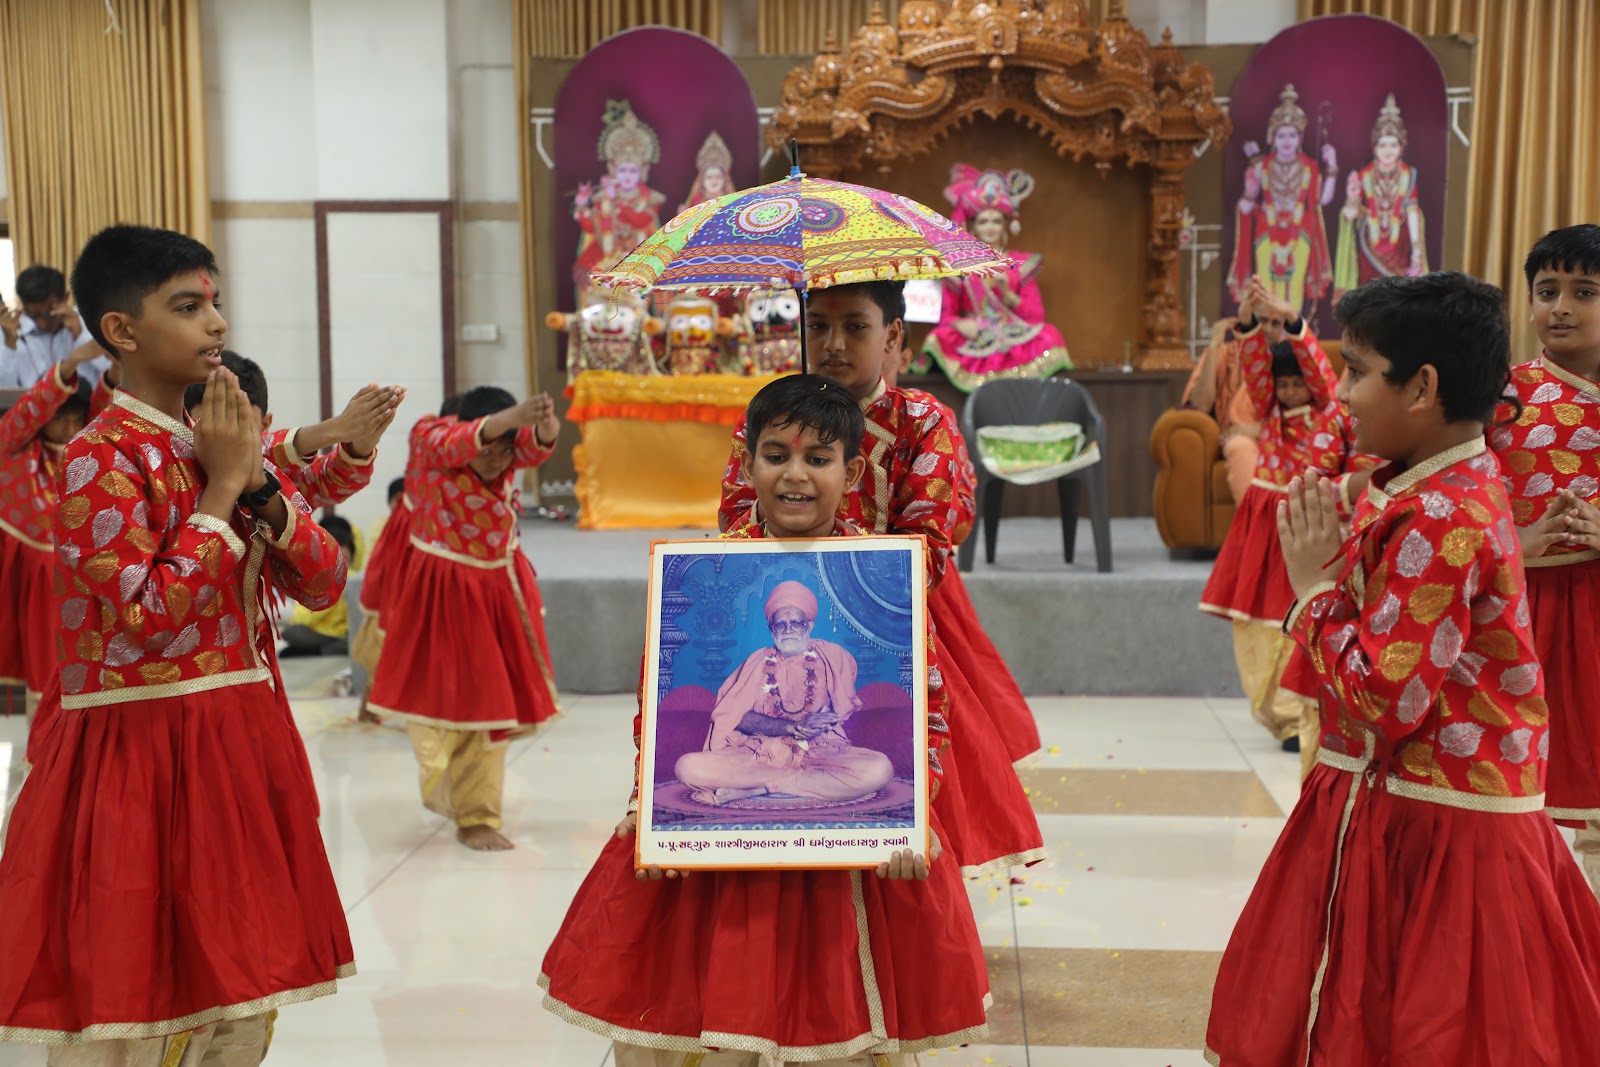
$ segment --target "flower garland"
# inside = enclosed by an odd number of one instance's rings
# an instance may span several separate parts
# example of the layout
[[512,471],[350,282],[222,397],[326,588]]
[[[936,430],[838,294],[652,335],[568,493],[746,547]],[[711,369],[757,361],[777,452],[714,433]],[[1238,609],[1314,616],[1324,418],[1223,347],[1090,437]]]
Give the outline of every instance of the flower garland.
[[780,692],[776,676],[778,658],[775,653],[767,656],[764,661],[765,669],[765,678],[764,691],[776,700],[778,709],[786,716],[800,715],[810,709],[815,698],[817,686],[817,673],[816,664],[819,657],[814,648],[808,647],[803,656],[806,668],[804,697],[802,704],[797,708],[790,708]]

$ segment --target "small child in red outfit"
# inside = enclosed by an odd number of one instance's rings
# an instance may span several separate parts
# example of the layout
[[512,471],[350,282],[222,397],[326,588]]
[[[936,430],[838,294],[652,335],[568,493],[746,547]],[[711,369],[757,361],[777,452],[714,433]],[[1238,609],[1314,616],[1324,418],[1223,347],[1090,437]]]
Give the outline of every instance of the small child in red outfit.
[[[1254,716],[1290,751],[1298,751],[1302,721],[1311,713],[1306,700],[1280,685],[1291,651],[1278,626],[1293,599],[1277,538],[1275,514],[1291,479],[1310,471],[1335,479],[1353,467],[1353,429],[1335,394],[1339,385],[1330,363],[1307,324],[1257,279],[1241,307],[1238,332],[1245,385],[1260,424],[1255,480],[1239,505],[1202,596],[1201,610],[1232,621],[1237,667]],[[1284,339],[1268,347],[1259,318],[1285,319]]]
[[559,712],[536,575],[520,544],[517,471],[543,463],[551,454],[560,426],[549,396],[541,394],[519,403],[504,389],[485,386],[464,393],[456,417],[421,422],[413,431],[411,459],[417,477],[407,476],[407,491],[413,502],[409,552],[400,571],[386,574],[384,643],[368,703],[371,713],[405,719],[419,768],[424,806],[457,822],[457,839],[473,850],[499,851],[514,847],[501,832],[505,742],[553,719]]
[[67,356],[33,386],[0,419],[0,683],[25,687],[25,714],[30,718],[57,664],[56,633],[49,620],[53,612],[52,572],[54,543],[52,519],[56,507],[60,457],[67,443],[108,403],[121,369],[115,364],[91,392],[78,375],[78,368],[101,355],[97,346],[83,345]]
[[1545,809],[1545,760],[1553,744],[1517,540],[1498,462],[1483,440],[1510,375],[1507,319],[1500,290],[1457,273],[1377,280],[1345,296],[1338,305],[1347,370],[1340,391],[1356,421],[1360,450],[1389,462],[1373,476],[1345,540],[1332,484],[1314,474],[1292,480],[1276,516],[1294,602],[1283,626],[1308,654],[1322,688],[1322,749],[1301,796],[1242,913],[1220,965],[1207,1036],[1207,1060],[1220,1067],[1400,1067],[1414,1065],[1562,1067],[1591,1061],[1600,1045],[1600,911]]
[[[929,803],[935,843],[928,857],[905,850],[872,872],[783,870],[693,873],[634,868],[638,776],[629,812],[580,889],[543,964],[545,1007],[563,1019],[614,1039],[616,1067],[684,1067],[719,1049],[715,1062],[733,1067],[802,1062],[824,1067],[871,1062],[903,1067],[920,1051],[982,1040],[987,1033],[988,976],[972,910],[955,863],[939,857],[944,831],[937,804]],[[747,481],[754,485],[763,520],[742,522],[723,536],[790,538],[862,535],[838,514],[846,488],[862,475],[862,416],[854,397],[817,375],[786,376],[764,387],[750,403],[746,423],[756,448],[743,460]],[[952,758],[948,700],[939,680],[934,636],[929,632],[929,789],[934,800]]]
[[[224,332],[212,253],[184,234],[114,225],[89,240],[73,273],[72,288],[91,334],[121,362],[123,380],[109,407],[67,445],[60,458],[60,502],[55,515],[55,601],[49,621],[57,631],[60,667],[47,689],[30,745],[33,767],[14,808],[0,872],[0,1039],[49,1045],[51,1067],[195,1067],[226,1049],[241,1062],[261,1062],[278,1007],[327,995],[354,970],[350,938],[320,833],[315,785],[279,676],[268,612],[269,590],[321,609],[339,600],[346,576],[342,553],[262,453],[260,425],[234,376],[220,366]],[[185,421],[184,389],[197,381],[208,385],[196,424]]]

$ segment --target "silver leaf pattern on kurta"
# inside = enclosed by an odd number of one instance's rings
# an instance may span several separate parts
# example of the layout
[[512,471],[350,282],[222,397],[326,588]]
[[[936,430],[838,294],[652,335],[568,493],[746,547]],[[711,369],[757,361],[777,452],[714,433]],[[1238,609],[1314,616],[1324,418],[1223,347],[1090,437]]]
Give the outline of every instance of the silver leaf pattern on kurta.
[[61,622],[65,630],[78,630],[86,620],[89,603],[86,598],[78,597],[61,600],[60,611]]
[[192,623],[182,629],[172,642],[162,653],[163,658],[170,659],[175,659],[186,655],[193,651],[200,643],[200,632],[198,624]]
[[121,602],[125,604],[131,602],[144,583],[149,573],[149,564],[141,562],[124,568],[119,577],[119,594]]
[[91,523],[91,540],[94,548],[98,549],[103,548],[119,535],[125,524],[124,515],[113,507],[102,510],[95,515]]
[[1396,570],[1403,577],[1416,578],[1422,575],[1434,558],[1434,550],[1428,539],[1420,531],[1412,530],[1403,538],[1396,563]]
[[1536,663],[1526,663],[1507,668],[1500,675],[1499,683],[1502,691],[1513,696],[1524,696],[1530,693],[1537,687],[1540,666]]
[[1464,647],[1464,638],[1457,624],[1449,617],[1440,620],[1435,630],[1430,652],[1430,658],[1433,665],[1439,668],[1448,668],[1456,662]]
[[1399,619],[1402,605],[1397,595],[1391,592],[1386,592],[1378,607],[1374,612],[1371,619],[1370,626],[1373,633],[1381,635],[1388,634]]
[[80,490],[97,476],[100,470],[99,460],[93,456],[83,456],[70,461],[66,466],[63,476],[63,490],[65,494],[73,494]]
[[105,648],[104,661],[108,666],[119,667],[131,664],[144,657],[144,649],[137,644],[125,633],[117,633],[110,639]]
[[1528,728],[1524,727],[1513,731],[1501,739],[1500,750],[1502,757],[1509,762],[1516,765],[1520,765],[1526,762],[1529,758],[1530,753],[1529,749],[1533,731]]
[[1413,677],[1407,684],[1400,695],[1396,709],[1397,716],[1402,723],[1410,724],[1418,721],[1425,715],[1432,703],[1432,694],[1420,677]]
[[1458,722],[1444,726],[1439,732],[1439,745],[1444,752],[1462,758],[1470,758],[1476,753],[1485,731],[1484,727],[1478,723]]

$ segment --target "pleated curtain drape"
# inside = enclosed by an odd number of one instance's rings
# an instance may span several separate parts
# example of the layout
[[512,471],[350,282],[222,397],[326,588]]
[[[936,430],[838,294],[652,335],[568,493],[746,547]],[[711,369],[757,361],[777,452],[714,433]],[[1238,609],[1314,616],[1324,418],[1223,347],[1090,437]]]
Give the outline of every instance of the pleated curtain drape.
[[1471,124],[1472,160],[1466,194],[1465,270],[1506,289],[1512,310],[1514,350],[1519,358],[1530,358],[1539,346],[1524,312],[1527,289],[1521,266],[1534,241],[1551,229],[1582,222],[1600,222],[1600,4],[1593,0],[1300,0],[1301,18],[1359,12],[1388,18],[1419,34],[1471,34],[1477,41]]
[[126,222],[163,226],[209,241],[211,221],[199,0],[3,0],[0,4],[0,106],[4,111],[5,162],[8,180],[10,228],[18,269],[37,262],[69,270],[86,238],[109,223]]
[[611,35],[631,28],[653,25],[694,31],[716,43],[722,42],[723,0],[515,0],[514,9],[519,56],[553,57],[581,55]]

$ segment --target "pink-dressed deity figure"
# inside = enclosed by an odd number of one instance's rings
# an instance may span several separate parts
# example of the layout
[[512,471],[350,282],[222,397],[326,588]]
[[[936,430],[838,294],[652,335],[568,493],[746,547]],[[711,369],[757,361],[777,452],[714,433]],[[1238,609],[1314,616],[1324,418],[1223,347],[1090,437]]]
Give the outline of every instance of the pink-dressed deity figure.
[[968,226],[973,235],[1009,257],[1011,265],[1003,275],[946,279],[940,320],[923,345],[923,356],[934,359],[956,387],[969,392],[988,380],[1010,377],[1046,377],[1072,364],[1061,333],[1047,321],[1037,278],[1043,257],[1007,247],[1010,236],[1020,231],[1019,207],[1034,188],[1033,178],[1021,170],[981,171],[965,163],[954,165],[946,192],[955,222]]
[[719,133],[714,131],[709,134],[696,157],[696,175],[687,200],[679,207],[680,211],[699,203],[710,200],[734,191],[731,173],[732,160],[730,150]]
[[1298,314],[1308,313],[1307,304],[1325,296],[1332,281],[1332,264],[1321,210],[1334,199],[1338,158],[1332,145],[1324,145],[1321,154],[1326,174],[1302,149],[1307,118],[1292,84],[1285,86],[1267,124],[1272,153],[1263,154],[1257,141],[1246,142],[1243,150],[1250,161],[1244,173],[1244,188],[1236,210],[1236,240],[1229,275],[1230,292],[1240,302],[1249,291],[1253,277],[1261,277],[1271,291],[1288,302]]
[[611,268],[660,226],[659,210],[665,196],[646,185],[650,165],[659,160],[659,143],[655,132],[636,117],[628,101],[608,101],[598,145],[598,158],[607,164],[607,173],[600,179],[598,190],[585,181],[575,193],[573,214],[582,231],[573,273],[579,292],[587,288],[589,272]]
[[1334,284],[1336,296],[1375,279],[1388,276],[1419,276],[1428,272],[1424,219],[1418,200],[1418,176],[1415,168],[1401,159],[1408,138],[1394,95],[1390,93],[1371,132],[1373,160],[1347,177],[1345,202],[1341,214]]
[[814,592],[798,581],[778,583],[765,603],[765,616],[774,643],[751,654],[719,689],[704,749],[680,757],[675,772],[698,802],[719,805],[768,792],[840,803],[866,797],[885,787],[893,777],[892,763],[882,752],[853,746],[843,726],[861,706],[856,691],[858,669],[854,656],[840,645],[811,637],[819,606]]

